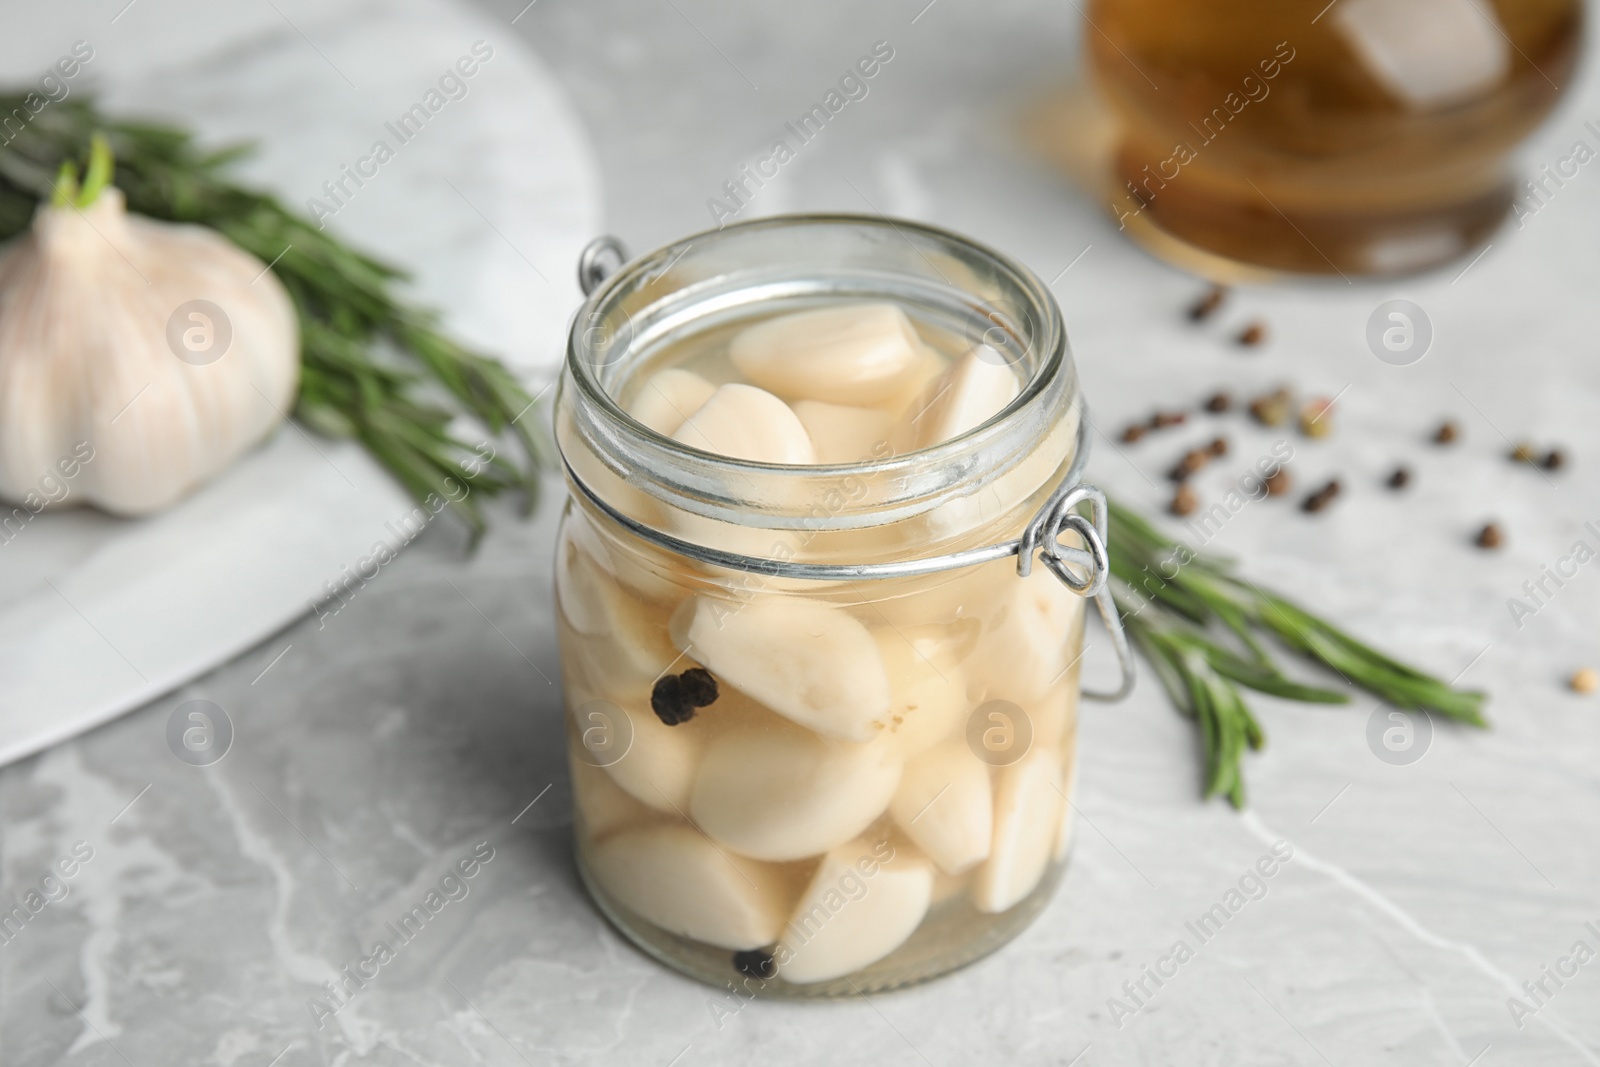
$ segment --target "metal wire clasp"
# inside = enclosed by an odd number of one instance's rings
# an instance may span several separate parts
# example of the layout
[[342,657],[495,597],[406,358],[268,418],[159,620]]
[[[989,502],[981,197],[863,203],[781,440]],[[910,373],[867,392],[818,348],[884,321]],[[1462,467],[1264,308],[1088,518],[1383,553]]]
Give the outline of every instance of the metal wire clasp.
[[[1108,508],[1103,491],[1080,480],[1088,458],[1090,441],[1087,409],[1080,412],[1074,458],[1060,485],[1016,539],[939,556],[873,564],[818,564],[747,556],[690,542],[635,520],[604,500],[580,478],[569,462],[565,464],[569,481],[587,501],[614,522],[641,539],[700,563],[750,573],[788,578],[828,581],[880,580],[930,574],[975,565],[1015,555],[1019,577],[1029,577],[1036,554],[1047,568],[1076,594],[1093,600],[1111,639],[1119,662],[1120,684],[1109,692],[1082,690],[1083,697],[1104,701],[1119,701],[1133,689],[1135,677],[1130,647],[1107,582],[1111,571],[1108,549]],[[586,295],[591,293],[628,258],[620,240],[604,236],[586,246],[579,260],[579,283]],[[1075,533],[1083,549],[1061,542],[1066,531]],[[1077,510],[1086,503],[1091,509],[1087,518]]]
[[[1035,553],[1055,576],[1080,596],[1093,598],[1116,651],[1121,677],[1117,688],[1108,692],[1081,690],[1084,697],[1108,702],[1123,699],[1133,688],[1135,677],[1129,644],[1107,582],[1111,571],[1108,548],[1108,509],[1104,493],[1095,485],[1067,480],[1027,525],[1017,543],[1017,570],[1020,577],[1030,576]],[[1060,542],[1064,530],[1075,532],[1085,549],[1076,551]],[[1077,510],[1084,502],[1090,505],[1091,515],[1087,518]],[[1084,576],[1080,577],[1072,567],[1082,567]]]

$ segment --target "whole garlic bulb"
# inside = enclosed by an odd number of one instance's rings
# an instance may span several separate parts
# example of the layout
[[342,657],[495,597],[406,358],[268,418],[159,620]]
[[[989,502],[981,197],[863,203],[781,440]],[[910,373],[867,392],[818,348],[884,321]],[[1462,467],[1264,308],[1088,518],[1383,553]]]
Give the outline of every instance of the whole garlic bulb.
[[217,475],[281,421],[293,404],[299,376],[299,333],[295,310],[285,288],[261,262],[212,229],[128,215],[120,190],[107,186],[86,206],[41,203],[31,229],[0,252],[0,497],[15,504],[38,499],[38,485],[87,442],[94,457],[74,474],[67,500],[83,500],[114,514],[134,516],[161,510]]

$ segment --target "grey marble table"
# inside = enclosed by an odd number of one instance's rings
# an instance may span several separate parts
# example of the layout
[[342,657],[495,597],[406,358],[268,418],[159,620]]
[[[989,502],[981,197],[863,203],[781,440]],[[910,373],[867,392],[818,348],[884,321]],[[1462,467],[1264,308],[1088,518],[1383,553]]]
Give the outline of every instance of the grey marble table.
[[[1600,179],[1587,168],[1533,217],[1499,235],[1481,260],[1401,283],[1301,284],[1242,291],[1216,328],[1189,329],[1178,312],[1198,285],[1138,252],[1031,148],[1023,117],[1077,74],[1075,5],[956,0],[766,5],[485,0],[561,77],[597,146],[612,230],[640,249],[712,223],[711,199],[879,40],[895,58],[741,213],[832,208],[929,218],[1011,251],[1051,282],[1065,309],[1088,395],[1103,426],[1225,386],[1243,393],[1282,382],[1340,397],[1337,434],[1324,442],[1290,438],[1301,484],[1340,474],[1346,498],[1314,520],[1282,502],[1249,505],[1209,545],[1247,560],[1250,571],[1434,670],[1491,691],[1491,732],[1436,726],[1418,762],[1386,763],[1369,742],[1372,702],[1320,709],[1257,700],[1271,743],[1248,762],[1249,812],[1198,800],[1196,738],[1148,682],[1124,705],[1085,711],[1075,860],[1057,899],[1029,932],[993,956],[937,983],[889,995],[828,1004],[742,1003],[661,970],[625,944],[588,906],[572,868],[548,573],[558,488],[531,522],[497,507],[492,532],[473,555],[450,528],[434,526],[336,616],[309,618],[172,696],[0,773],[4,887],[17,898],[64,860],[69,892],[0,949],[0,1060],[9,1065],[578,1064],[856,1063],[1510,1065],[1600,1063],[1600,963],[1571,963],[1576,941],[1600,950],[1600,702],[1564,691],[1565,674],[1600,657],[1600,563],[1589,563],[1520,621],[1507,604],[1600,525],[1600,375],[1591,326],[1600,266]],[[322,990],[462,860],[477,856],[477,874],[336,1013]],[[1361,340],[1368,314],[1394,295],[1418,301],[1436,324],[1435,350],[1409,368],[1380,364]],[[1092,476],[1132,503],[1161,504],[1160,470],[1200,428],[1126,451],[1101,438]],[[202,769],[174,759],[164,733],[174,706],[204,698],[229,710],[236,734],[226,759]],[[1600,114],[1600,92],[1588,77],[1526,152],[1531,165],[1556,161]],[[1294,853],[1217,935],[1200,942],[1188,930],[1278,841]],[[1550,477],[1502,461],[1509,437],[1564,443],[1575,461]],[[1155,992],[1126,992],[1181,939],[1195,953]],[[1224,332],[1257,315],[1273,326],[1270,345],[1242,356]],[[1228,421],[1240,465],[1273,447],[1274,433]],[[1492,516],[1508,529],[1509,545],[1491,555],[1470,546],[1471,532]],[[1413,465],[1416,485],[1398,498],[1378,486],[1397,459]],[[1464,427],[1459,447],[1430,449],[1427,430],[1446,415]],[[1543,979],[1543,1007],[1521,1019],[1507,1001]],[[1200,485],[1215,496],[1240,472],[1216,469]],[[1110,671],[1101,638],[1089,674]],[[1558,987],[1543,970],[1578,966]]]

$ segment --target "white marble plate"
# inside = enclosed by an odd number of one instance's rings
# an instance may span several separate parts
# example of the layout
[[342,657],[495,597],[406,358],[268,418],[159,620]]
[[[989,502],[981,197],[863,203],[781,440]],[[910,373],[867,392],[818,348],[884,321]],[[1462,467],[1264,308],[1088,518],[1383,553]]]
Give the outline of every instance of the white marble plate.
[[[599,185],[588,144],[555,83],[509,28],[438,0],[387,0],[383,3],[301,0],[248,5],[111,1],[18,8],[0,45],[0,83],[34,82],[80,39],[95,50],[69,92],[97,91],[111,110],[178,119],[212,144],[250,138],[261,146],[241,174],[300,207],[384,139],[395,153],[328,221],[329,227],[382,257],[415,270],[417,299],[444,310],[450,331],[507,359],[535,383],[548,379],[558,362],[566,319],[580,297],[572,277],[576,254],[599,227]],[[42,514],[0,546],[0,764],[18,759],[153,699],[245,649],[304,613],[380,542],[391,544],[411,501],[358,447],[314,438],[291,423],[211,486],[162,515],[140,521],[117,520],[86,511]],[[477,45],[476,68],[404,145],[388,128]]]

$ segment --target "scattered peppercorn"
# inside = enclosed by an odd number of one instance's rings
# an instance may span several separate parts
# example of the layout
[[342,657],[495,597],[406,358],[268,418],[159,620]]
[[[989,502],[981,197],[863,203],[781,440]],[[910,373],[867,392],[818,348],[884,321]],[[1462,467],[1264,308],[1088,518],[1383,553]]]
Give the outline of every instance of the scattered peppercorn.
[[1206,447],[1207,453],[1213,457],[1222,457],[1227,455],[1229,450],[1229,444],[1226,438],[1218,437],[1212,440]]
[[706,707],[716,702],[719,692],[716,680],[710,672],[700,667],[695,667],[684,672],[680,677],[684,696],[697,708]]
[[1292,480],[1286,468],[1279,467],[1265,478],[1264,482],[1268,496],[1282,496],[1289,492],[1292,486]]
[[774,957],[772,953],[762,949],[735,952],[733,956],[733,965],[738,972],[747,976],[763,980],[773,978],[776,974]]
[[1266,327],[1259,320],[1248,325],[1236,338],[1238,344],[1247,347],[1253,347],[1262,344],[1266,338]]
[[1480,530],[1475,539],[1477,546],[1486,549],[1494,549],[1500,547],[1504,542],[1504,536],[1498,524],[1491,522],[1484,525]]
[[667,674],[657,680],[651,692],[651,708],[662,722],[670,726],[680,724],[694,717],[695,707],[685,694],[682,680],[679,676]]
[[1232,408],[1232,398],[1230,394],[1224,391],[1218,391],[1207,398],[1204,404],[1205,411],[1215,414],[1225,413]]
[[1151,418],[1148,425],[1150,429],[1162,429],[1183,424],[1188,416],[1183,412],[1167,412],[1157,411]]
[[1143,424],[1138,423],[1134,423],[1127,426],[1124,430],[1121,436],[1121,440],[1125,443],[1135,443],[1145,435],[1147,427]]
[[1523,463],[1532,463],[1536,461],[1536,454],[1531,443],[1525,442],[1518,442],[1508,457],[1514,462]]
[[1209,462],[1211,457],[1208,451],[1197,449],[1187,451],[1179,461],[1169,472],[1169,477],[1174,481],[1182,481],[1205,467]]
[[1434,433],[1433,440],[1436,444],[1446,445],[1455,442],[1460,434],[1457,424],[1450,420],[1444,420]]
[[1575,672],[1569,681],[1570,688],[1579,693],[1586,694],[1594,693],[1600,687],[1600,673],[1593,668],[1585,667]]
[[1409,483],[1411,476],[1409,469],[1404,466],[1399,466],[1389,476],[1386,483],[1391,490],[1400,490],[1405,488]]
[[1191,514],[1197,509],[1199,503],[1197,495],[1187,482],[1179,484],[1169,506],[1169,510],[1173,515],[1181,517]]
[[1565,455],[1563,451],[1559,449],[1552,449],[1542,458],[1541,465],[1547,470],[1559,470],[1565,463]]
[[1316,513],[1326,508],[1339,493],[1341,489],[1341,485],[1338,479],[1332,479],[1321,488],[1306,497],[1302,504],[1302,510],[1308,513]]
[[1200,322],[1206,319],[1222,305],[1227,295],[1227,290],[1220,286],[1213,285],[1207,292],[1191,305],[1188,311],[1188,318],[1194,322]]
[[1323,438],[1331,433],[1333,426],[1332,419],[1333,401],[1325,398],[1317,398],[1303,405],[1299,414],[1299,428],[1305,436],[1313,438]]
[[1287,421],[1291,400],[1289,390],[1280,388],[1271,393],[1265,394],[1252,400],[1249,405],[1250,414],[1259,422],[1268,426],[1281,426]]

